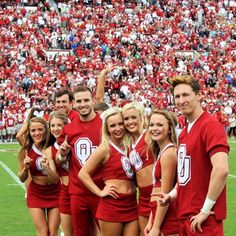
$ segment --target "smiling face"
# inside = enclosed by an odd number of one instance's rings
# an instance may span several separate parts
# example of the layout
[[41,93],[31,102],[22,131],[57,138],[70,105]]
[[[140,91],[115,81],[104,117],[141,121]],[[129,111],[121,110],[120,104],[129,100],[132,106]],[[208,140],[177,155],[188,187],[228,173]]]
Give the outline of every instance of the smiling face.
[[87,117],[92,113],[94,104],[91,93],[88,91],[81,91],[74,94],[75,102],[75,108],[79,113],[81,117]]
[[123,137],[125,133],[125,131],[123,119],[121,113],[118,113],[111,116],[107,119],[107,125],[108,131],[110,135],[111,141],[115,143],[117,141],[121,140]]
[[155,141],[160,144],[170,140],[170,132],[169,123],[168,121],[163,115],[159,114],[153,114],[150,118],[149,129],[151,137],[151,139]]
[[71,109],[72,109],[73,101],[70,102],[69,97],[69,95],[68,94],[64,94],[64,95],[55,98],[55,106],[56,110],[61,111],[66,113],[64,114],[68,114]]
[[136,134],[139,133],[141,122],[141,118],[138,110],[134,108],[132,108],[123,112],[124,125],[127,131],[132,134]]
[[50,130],[52,135],[57,139],[59,137],[64,126],[64,121],[62,119],[56,118],[55,117],[51,119],[50,124]]
[[42,143],[41,142],[45,140],[46,136],[46,131],[44,125],[40,122],[32,122],[30,125],[29,129],[30,133],[30,135],[35,145]]
[[176,107],[177,107],[182,114],[186,115],[188,119],[195,119],[196,113],[197,115],[200,108],[201,110],[200,103],[200,99],[201,97],[199,93],[198,94],[194,93],[193,89],[188,85],[186,84],[178,84],[174,89],[174,98]]

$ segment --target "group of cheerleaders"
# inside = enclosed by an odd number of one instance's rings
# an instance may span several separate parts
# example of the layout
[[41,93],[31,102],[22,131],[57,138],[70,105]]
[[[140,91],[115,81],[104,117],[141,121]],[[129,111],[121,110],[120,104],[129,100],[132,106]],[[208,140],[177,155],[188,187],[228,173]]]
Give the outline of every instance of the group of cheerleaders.
[[[177,163],[176,148],[177,140],[175,131],[177,120],[174,114],[165,110],[153,110],[148,122],[145,115],[143,104],[136,102],[126,104],[123,108],[112,107],[102,113],[102,134],[100,146],[93,152],[80,171],[78,176],[88,189],[101,198],[96,216],[99,223],[99,235],[121,235],[130,236],[146,235],[150,236],[163,235],[178,235],[178,227],[175,200],[165,206],[158,204],[158,193],[172,190],[176,182],[176,169]],[[67,191],[69,182],[68,173],[69,169],[68,160],[62,162],[57,154],[59,147],[57,141],[63,128],[68,122],[67,116],[62,111],[55,111],[50,114],[49,122],[40,117],[34,117],[28,120],[21,149],[19,153],[19,177],[22,182],[27,182],[27,205],[38,236],[58,235],[60,225],[65,236],[74,236],[70,208],[70,198]],[[92,176],[99,166],[103,166],[104,189],[99,189],[94,182]]]

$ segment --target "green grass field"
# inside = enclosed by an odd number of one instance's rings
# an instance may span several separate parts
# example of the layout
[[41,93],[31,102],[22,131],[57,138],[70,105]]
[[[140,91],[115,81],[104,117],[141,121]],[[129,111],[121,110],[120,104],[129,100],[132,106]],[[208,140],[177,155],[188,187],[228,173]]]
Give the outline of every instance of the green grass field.
[[[17,153],[19,146],[16,144],[0,144],[0,235],[9,236],[31,236],[35,235],[34,227],[26,206],[26,202],[24,196],[25,192],[23,188],[25,186],[19,183],[16,178],[17,172]],[[227,188],[228,216],[225,222],[225,236],[232,236],[236,235],[236,228],[234,224],[236,223],[236,204],[235,200],[236,182],[236,139],[230,139],[229,142],[231,148],[229,161],[230,167],[230,173],[227,182]]]

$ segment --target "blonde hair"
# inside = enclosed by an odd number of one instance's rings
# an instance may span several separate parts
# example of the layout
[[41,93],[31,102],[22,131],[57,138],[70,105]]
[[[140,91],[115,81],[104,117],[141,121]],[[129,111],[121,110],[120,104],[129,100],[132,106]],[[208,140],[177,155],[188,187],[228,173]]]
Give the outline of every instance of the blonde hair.
[[[122,114],[121,113],[121,109],[117,107],[112,107],[103,112],[101,117],[102,117],[103,122],[102,129],[102,143],[108,146],[109,146],[109,142],[111,137],[108,129],[108,119],[113,116],[119,114],[121,115],[122,119],[123,120]],[[127,147],[130,143],[130,141],[126,133],[125,134],[122,142],[125,147]]]
[[48,127],[49,125],[49,131],[50,131],[48,136],[47,138],[46,147],[48,147],[52,145],[53,145],[56,140],[54,136],[52,135],[51,130],[51,120],[55,118],[60,119],[63,123],[64,125],[68,124],[68,117],[64,112],[60,111],[53,111],[55,112],[51,112],[49,116]]
[[146,115],[145,114],[145,109],[144,105],[140,102],[130,102],[132,103],[127,103],[122,109],[122,115],[123,115],[125,111],[132,109],[138,110],[141,121],[141,124],[139,128],[139,132],[142,133],[143,130],[146,129],[148,124]]
[[[157,114],[161,115],[166,118],[167,122],[168,120],[169,128],[169,132],[170,130],[169,137],[170,141],[177,146],[177,137],[175,129],[178,123],[178,121],[176,115],[172,112],[166,110],[162,110],[154,109],[151,114],[150,119],[153,115]],[[149,135],[149,150],[151,150],[154,156],[157,157],[160,150],[159,146],[156,141],[155,141],[151,139],[151,135]]]
[[49,126],[50,128],[50,123],[53,118],[57,118],[63,121],[63,123],[65,126],[68,122],[68,117],[64,112],[60,111],[53,111],[55,112],[51,112],[49,116],[49,122],[48,120]]

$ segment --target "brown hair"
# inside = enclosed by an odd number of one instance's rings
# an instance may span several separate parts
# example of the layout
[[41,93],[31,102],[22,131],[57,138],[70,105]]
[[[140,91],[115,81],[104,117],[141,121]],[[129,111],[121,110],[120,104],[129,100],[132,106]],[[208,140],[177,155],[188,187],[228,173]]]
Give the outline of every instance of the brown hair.
[[72,92],[68,90],[64,89],[57,91],[54,96],[54,100],[55,102],[57,97],[58,98],[62,96],[67,94],[69,98],[69,100],[70,102],[74,100],[74,97]]
[[42,149],[45,148],[46,144],[47,136],[49,135],[49,131],[47,123],[43,118],[39,117],[33,117],[32,120],[31,118],[27,124],[27,130],[25,136],[23,145],[20,150],[19,155],[19,157],[20,159],[25,157],[25,156],[21,154],[24,154],[26,150],[27,151],[30,150],[33,144],[33,140],[30,134],[30,127],[32,123],[41,123],[43,126],[45,130],[45,137],[42,141],[40,145]]
[[190,86],[196,95],[197,94],[198,94],[201,88],[199,81],[194,79],[192,76],[188,75],[183,75],[179,76],[173,76],[175,77],[171,78],[170,82],[171,88],[172,93],[173,93],[176,86],[180,84],[185,84]]
[[[169,136],[170,141],[174,144],[177,145],[177,138],[175,129],[178,123],[177,118],[175,114],[171,112],[166,110],[162,110],[154,109],[150,117],[153,115],[157,114],[161,115],[166,118],[166,119],[168,122],[170,131]],[[160,150],[159,146],[156,141],[152,140],[149,134],[149,150],[151,150],[154,156],[157,157]]]
[[90,88],[85,86],[79,86],[75,88],[73,92],[73,94],[75,94],[81,92],[86,92],[87,91],[91,93],[91,97],[93,97],[92,94],[92,92]]

